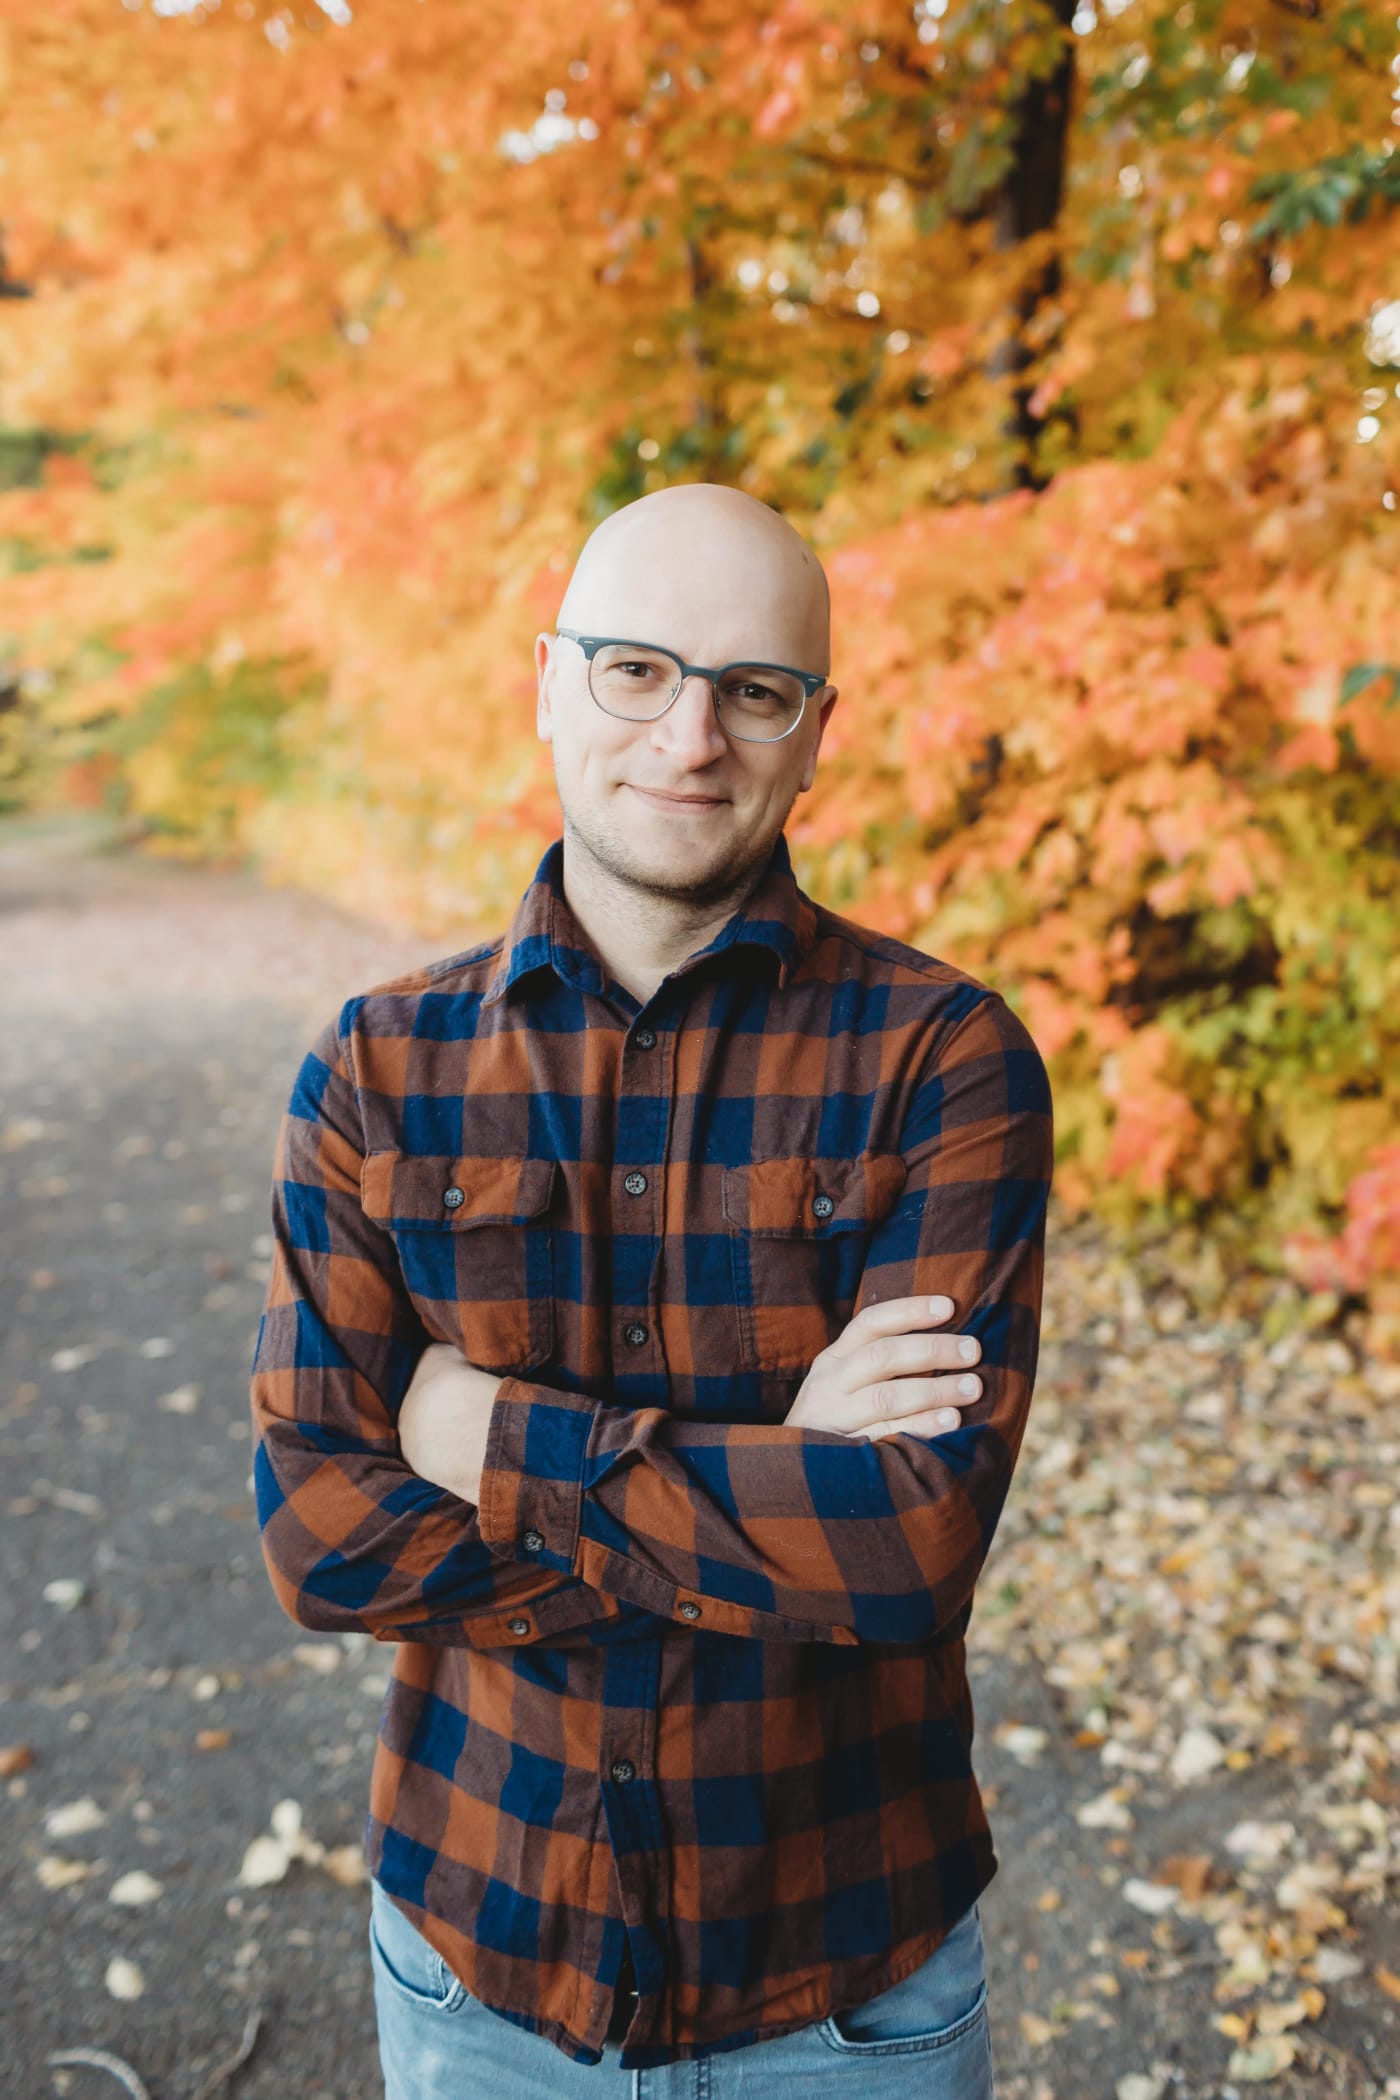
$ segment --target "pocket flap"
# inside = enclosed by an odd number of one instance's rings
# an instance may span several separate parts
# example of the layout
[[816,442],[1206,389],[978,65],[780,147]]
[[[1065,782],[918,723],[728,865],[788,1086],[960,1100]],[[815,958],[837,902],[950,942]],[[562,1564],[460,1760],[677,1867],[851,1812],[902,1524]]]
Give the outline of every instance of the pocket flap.
[[844,1231],[869,1230],[889,1213],[906,1180],[906,1166],[900,1154],[870,1152],[852,1157],[797,1156],[766,1159],[724,1169],[723,1206],[727,1223],[753,1236],[820,1236]]
[[414,1229],[460,1231],[486,1225],[524,1225],[541,1217],[549,1209],[558,1164],[553,1159],[518,1157],[458,1157],[410,1155],[390,1150],[371,1153],[362,1164],[361,1204],[366,1216],[391,1230]]

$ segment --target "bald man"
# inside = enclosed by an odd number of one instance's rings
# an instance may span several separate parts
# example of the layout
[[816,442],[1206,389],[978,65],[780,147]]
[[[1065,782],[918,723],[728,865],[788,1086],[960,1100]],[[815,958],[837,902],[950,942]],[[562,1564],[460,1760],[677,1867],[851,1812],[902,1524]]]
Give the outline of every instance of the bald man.
[[350,1000],[305,1057],[280,1134],[273,1197],[276,1256],[252,1372],[259,1529],[275,1592],[299,1624],[393,1643],[367,1820],[371,1962],[387,2100],[515,2100],[850,2091],[865,2100],[985,2100],[993,2085],[979,1898],[997,1866],[974,1774],[964,1643],[972,1596],[1012,1476],[1034,1381],[1053,1130],[1044,1064],[1002,996],[953,967],[820,907],[796,885],[782,827],[813,775],[832,707],[827,579],[807,543],[765,504],[704,483],[663,489],[608,517],[584,546],[552,633],[537,636],[538,733],[551,747],[563,822],[503,936]]

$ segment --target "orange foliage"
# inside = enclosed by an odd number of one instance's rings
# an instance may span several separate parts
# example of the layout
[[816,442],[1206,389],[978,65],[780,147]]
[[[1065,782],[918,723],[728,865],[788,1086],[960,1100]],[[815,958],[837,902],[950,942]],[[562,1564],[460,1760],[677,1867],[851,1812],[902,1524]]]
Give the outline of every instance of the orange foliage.
[[[581,537],[606,510],[668,480],[730,479],[779,506],[821,551],[833,588],[837,705],[814,789],[789,826],[802,877],[819,896],[1005,987],[1053,1064],[1066,1204],[1208,1217],[1262,1249],[1346,1214],[1345,1289],[1368,1290],[1395,1255],[1371,1183],[1400,1123],[1400,966],[1395,959],[1400,701],[1394,665],[1395,335],[1381,303],[1395,236],[1390,7],[1364,0],[1338,29],[1258,0],[1150,1],[1066,33],[1046,0],[934,13],[885,0],[578,2],[568,11],[488,0],[275,8],[254,0],[172,14],[96,0],[0,0],[5,52],[26,116],[7,143],[6,270],[33,295],[8,302],[0,374],[4,424],[43,442],[0,501],[9,644],[22,681],[18,757],[41,793],[109,780],[159,849],[251,853],[269,873],[463,937],[498,927],[557,820],[545,753],[533,740],[532,636],[550,624]],[[1018,100],[1069,42],[1076,59],[1067,184],[1054,226],[1008,243],[995,230]],[[1033,432],[1007,428],[1013,376]]]

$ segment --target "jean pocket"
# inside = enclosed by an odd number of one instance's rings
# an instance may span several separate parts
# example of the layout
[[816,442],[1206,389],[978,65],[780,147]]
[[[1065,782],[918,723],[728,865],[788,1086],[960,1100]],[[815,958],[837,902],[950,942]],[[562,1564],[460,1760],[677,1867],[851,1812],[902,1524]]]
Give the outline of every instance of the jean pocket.
[[390,1988],[415,2005],[444,2012],[455,2011],[468,2001],[469,1993],[445,1961],[376,1880],[371,1880],[370,1943],[373,1966]]
[[855,2054],[942,2050],[971,2040],[987,2028],[987,1983],[979,1913],[975,1904],[926,1961],[897,1983],[863,2003],[834,2012],[819,2024],[820,2037],[834,2050]]

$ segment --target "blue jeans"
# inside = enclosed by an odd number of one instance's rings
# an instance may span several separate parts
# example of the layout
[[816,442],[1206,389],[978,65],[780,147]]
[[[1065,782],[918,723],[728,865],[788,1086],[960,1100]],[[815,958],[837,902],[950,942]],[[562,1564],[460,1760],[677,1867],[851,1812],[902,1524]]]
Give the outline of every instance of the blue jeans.
[[600,2064],[579,2065],[545,2040],[499,2017],[469,1993],[401,1910],[371,1882],[370,1950],[386,2100],[814,2100],[814,2096],[848,2094],[861,2100],[994,2100],[980,1915],[975,1904],[926,1962],[881,1994],[787,2035],[670,2064],[634,2070],[620,2068],[620,2043],[607,2042]]

